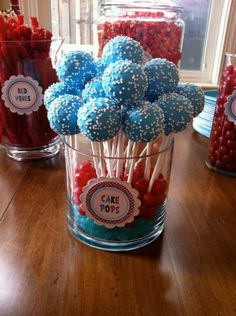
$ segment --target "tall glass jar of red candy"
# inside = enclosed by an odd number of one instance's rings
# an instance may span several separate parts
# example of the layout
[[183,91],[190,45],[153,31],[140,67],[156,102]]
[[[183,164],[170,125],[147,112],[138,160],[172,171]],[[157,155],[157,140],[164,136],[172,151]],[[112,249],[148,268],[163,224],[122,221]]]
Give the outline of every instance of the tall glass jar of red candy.
[[219,92],[219,96],[217,100],[217,107],[215,112],[210,140],[208,159],[206,163],[208,167],[214,170],[227,175],[236,176],[236,55],[227,53],[225,57],[225,62],[222,74]]
[[0,145],[4,146],[9,157],[19,161],[47,158],[54,156],[59,150],[59,137],[51,129],[47,117],[47,112],[43,102],[43,93],[50,85],[58,81],[57,75],[53,65],[53,60],[58,52],[62,42],[61,40],[53,40],[50,32],[39,27],[36,18],[32,18],[32,28],[25,24],[23,16],[6,16],[0,15]]
[[184,32],[184,22],[181,20],[180,15],[182,8],[174,4],[170,1],[151,0],[141,1],[136,0],[126,1],[119,0],[117,1],[110,1],[103,0],[101,4],[101,12],[98,24],[99,57],[101,56],[103,48],[108,41],[112,38],[119,35],[128,36],[140,42],[146,53],[146,58],[165,58],[177,65],[179,64],[181,57],[182,47]]

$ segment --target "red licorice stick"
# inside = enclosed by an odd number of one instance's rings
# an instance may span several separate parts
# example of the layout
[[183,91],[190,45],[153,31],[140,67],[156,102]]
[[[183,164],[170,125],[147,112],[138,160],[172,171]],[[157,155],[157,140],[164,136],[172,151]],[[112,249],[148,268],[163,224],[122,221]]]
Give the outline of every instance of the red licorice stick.
[[2,16],[0,14],[0,41],[5,41],[7,36],[5,26],[5,22]]
[[6,44],[2,44],[0,48],[1,50],[1,57],[7,68],[10,74],[14,74],[14,63],[12,63],[9,49]]
[[[1,136],[1,135],[6,136],[8,135],[7,129],[8,125],[8,118],[5,113],[4,111],[5,107],[2,100],[0,98],[0,126],[1,124],[0,133],[0,138]],[[0,89],[2,88],[0,84]]]
[[38,25],[39,26],[37,17],[32,17],[30,18],[31,22],[32,28],[34,31],[37,27],[38,29]]
[[23,25],[24,23],[24,16],[22,15],[18,15],[17,18],[17,24],[19,25]]
[[[17,123],[18,115],[14,113],[12,113],[9,109],[4,106],[3,107],[3,111],[7,120],[7,124],[6,128],[8,135],[9,140],[14,144],[19,144],[20,142],[20,131],[18,128],[18,121]],[[5,81],[9,79],[11,76],[15,74],[16,70],[15,68],[14,70],[14,65],[13,63],[11,69],[8,64],[9,64],[9,62],[7,63],[5,58],[2,53],[4,49],[2,51],[2,46],[0,52],[1,64],[1,82],[2,86],[4,85]]]
[[31,56],[30,55],[26,48],[19,42],[17,42],[17,50],[20,57],[20,58],[24,60],[25,59],[30,59]]
[[[40,123],[37,118],[37,114],[36,112],[32,112],[30,115],[26,115],[27,124],[28,132],[32,140],[32,144],[33,146],[37,146],[41,145],[44,134],[41,128]],[[23,68],[24,74],[27,78],[29,76],[32,78],[37,80],[35,73],[34,66],[34,61],[29,59],[30,60],[24,60],[23,64]]]
[[[49,79],[49,75],[53,69],[48,67],[47,59],[43,58],[40,58],[39,55],[36,59],[36,67],[40,77],[40,85],[42,86],[43,90],[47,89],[53,82],[50,82]],[[47,135],[48,135],[47,138],[51,139],[51,137],[54,138],[56,134],[54,133],[50,133],[50,127],[49,123],[47,119],[47,112],[44,105],[42,105],[39,110],[38,113],[40,121]]]
[[[22,145],[28,147],[31,142],[31,140],[28,134],[27,127],[26,115],[18,115],[18,123],[20,126],[20,130],[21,140],[20,145]],[[16,75],[24,75],[22,64],[22,61],[20,61],[19,58],[16,64]]]

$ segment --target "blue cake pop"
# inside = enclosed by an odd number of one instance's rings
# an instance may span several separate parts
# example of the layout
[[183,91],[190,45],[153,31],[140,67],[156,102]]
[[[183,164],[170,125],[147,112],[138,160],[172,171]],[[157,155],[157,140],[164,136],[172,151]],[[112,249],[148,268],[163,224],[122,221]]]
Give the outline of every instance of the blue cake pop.
[[44,103],[46,108],[49,109],[49,108],[51,104],[55,99],[61,95],[67,94],[74,95],[78,95],[78,97],[81,93],[81,90],[78,89],[78,90],[63,83],[54,83],[56,84],[52,84],[49,88],[45,90],[44,95]]
[[161,134],[164,124],[164,114],[161,108],[151,103],[146,101],[142,106],[132,107],[124,114],[123,119],[123,130],[127,137],[131,140],[138,143],[143,142],[147,143],[159,136]]
[[110,100],[106,98],[99,98],[92,100],[92,99],[81,108],[79,109],[78,114],[78,125],[81,131],[81,133],[85,135],[89,140],[94,141],[105,141],[115,136],[121,127],[122,121],[121,111],[120,107]]
[[79,97],[66,94],[61,96],[60,96],[53,101],[48,111],[48,118],[51,127],[56,133],[64,135],[71,135],[76,134],[80,132],[79,128],[77,124],[77,117],[78,109],[83,106],[82,99]]
[[194,111],[191,102],[185,97],[181,95],[174,93],[164,95],[160,96],[156,104],[158,106],[163,110],[165,118],[165,134],[168,135],[172,132],[176,133],[184,130],[190,122],[192,120]]
[[104,46],[102,58],[105,63],[107,66],[111,63],[113,63],[119,60],[129,60],[134,63],[141,64],[142,64],[143,60],[143,56],[144,54],[143,49],[140,43],[127,36],[117,36],[112,39]]
[[102,97],[106,97],[106,95],[102,85],[102,78],[100,77],[96,77],[87,83],[83,91],[82,92],[82,96],[83,100],[85,103],[89,101],[90,99],[94,99]]
[[60,80],[61,81],[69,85],[77,86],[79,89],[83,89],[86,83],[93,78],[96,74],[96,63],[93,57],[89,53],[81,51],[73,51],[68,53],[65,53],[61,59],[57,68],[57,73]]
[[151,60],[144,65],[144,70],[147,76],[148,80],[148,87],[145,95],[146,99],[152,102],[158,99],[161,94],[164,94],[174,92],[177,86],[179,81],[179,77],[178,70],[175,64],[165,59],[157,58]]
[[113,100],[122,104],[132,104],[143,98],[146,90],[147,84],[147,79],[145,74],[141,66],[132,62],[127,60],[122,62],[122,60],[114,63],[109,66],[106,69],[102,77],[102,82],[104,90],[108,98]]
[[103,59],[104,58],[99,58],[96,62],[96,72],[97,76],[101,76],[104,72],[107,66],[106,65]]
[[204,93],[201,87],[199,87],[193,84],[185,83],[181,83],[177,86],[176,91],[177,93],[184,96],[190,100],[194,109],[194,117],[201,113],[204,107],[205,99]]

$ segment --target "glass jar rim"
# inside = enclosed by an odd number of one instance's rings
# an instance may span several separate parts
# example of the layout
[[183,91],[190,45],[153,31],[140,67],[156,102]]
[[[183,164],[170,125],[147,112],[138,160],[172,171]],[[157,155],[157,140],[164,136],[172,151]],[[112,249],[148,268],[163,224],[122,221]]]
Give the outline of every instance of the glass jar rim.
[[[157,152],[152,153],[148,155],[146,154],[138,156],[131,156],[127,158],[126,156],[114,157],[104,156],[85,153],[73,147],[67,142],[66,137],[63,137],[63,141],[65,145],[78,154],[82,155],[83,156],[95,158],[100,158],[113,160],[114,159],[121,160],[125,159],[127,160],[131,160],[143,158],[150,158],[156,156],[157,156],[160,154],[165,154],[163,153],[170,151],[174,144],[174,138],[172,133],[170,136],[170,139],[165,147],[161,150]],[[139,144],[145,144],[143,143],[136,143]],[[148,144],[147,142],[146,144]]]
[[104,4],[103,2],[100,6],[105,8],[110,6],[113,7],[118,6],[121,8],[125,8],[129,9],[133,8],[138,9],[146,9],[151,10],[151,9],[167,11],[174,11],[178,13],[183,11],[183,7],[178,5],[177,5],[171,1],[166,1],[160,0],[159,3],[156,3],[152,0],[148,0],[144,1],[136,0],[132,1],[132,3],[127,3],[127,1],[123,0],[118,0],[114,1],[110,0],[104,0]]
[[30,43],[34,42],[39,43],[48,43],[52,42],[61,41],[62,43],[64,42],[64,38],[61,37],[55,38],[54,37],[49,40],[50,39],[38,40],[33,41],[35,40],[0,40],[0,44],[8,43],[6,44],[15,43]]

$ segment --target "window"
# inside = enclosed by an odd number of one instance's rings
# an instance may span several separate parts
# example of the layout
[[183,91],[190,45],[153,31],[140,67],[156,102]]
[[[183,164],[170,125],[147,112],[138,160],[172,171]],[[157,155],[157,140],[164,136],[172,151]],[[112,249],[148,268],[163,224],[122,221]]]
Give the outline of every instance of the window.
[[199,0],[195,1],[185,0],[179,0],[175,2],[180,5],[184,8],[182,15],[182,17],[185,22],[185,33],[184,38],[182,58],[181,69],[186,70],[200,70],[203,68],[204,58],[204,51],[206,40],[207,32],[209,21],[209,17],[211,6],[211,0]]
[[[202,83],[208,85],[216,85],[218,81],[218,76],[223,57],[224,48],[227,50],[225,43],[230,17],[234,16],[236,19],[235,2],[228,0],[177,0],[180,2],[186,7],[186,18],[186,35],[183,50],[183,56],[181,66],[181,77],[182,81],[186,81]],[[228,33],[232,32],[232,29],[228,28]]]
[[[183,18],[186,24],[185,35],[181,68],[181,80],[183,81],[199,83],[205,85],[217,85],[219,71],[222,60],[223,52],[230,49],[232,53],[236,46],[236,39],[232,34],[236,27],[236,1],[232,0],[176,0],[176,3],[182,5],[184,8]],[[66,43],[84,45],[93,45],[97,43],[96,24],[99,0],[35,0],[33,5],[31,0],[21,0],[22,9],[30,15],[38,15],[42,24],[49,26],[50,23],[54,36],[61,36],[65,38]]]

